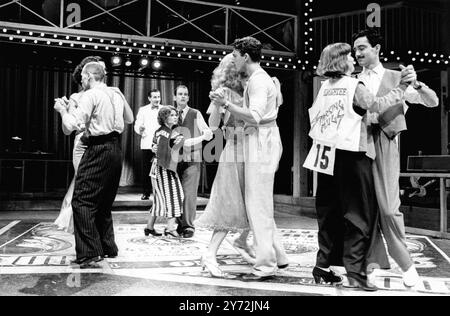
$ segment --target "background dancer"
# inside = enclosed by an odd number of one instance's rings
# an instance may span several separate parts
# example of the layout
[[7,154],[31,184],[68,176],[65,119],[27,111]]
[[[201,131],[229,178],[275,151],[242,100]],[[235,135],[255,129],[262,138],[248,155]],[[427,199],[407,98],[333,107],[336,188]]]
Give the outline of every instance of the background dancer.
[[[183,135],[173,131],[173,127],[178,123],[178,114],[176,109],[171,106],[165,106],[160,109],[158,113],[158,123],[161,127],[154,133],[153,146],[157,146],[156,156],[153,160],[150,174],[153,188],[154,198],[150,216],[145,231],[145,235],[161,236],[161,234],[155,231],[154,226],[157,216],[168,218],[168,223],[163,235],[170,235],[174,237],[179,237],[176,228],[176,219],[182,216],[184,195],[182,186],[177,171],[177,166],[179,159],[179,153],[184,142]],[[201,142],[203,138],[197,141]]]
[[136,117],[136,121],[134,127],[135,132],[141,136],[141,141],[140,146],[142,153],[143,175],[143,194],[140,200],[148,200],[152,191],[152,182],[150,178],[150,171],[154,155],[152,148],[153,139],[155,132],[160,126],[158,122],[158,113],[161,108],[161,92],[157,89],[152,89],[148,94],[148,99],[150,103],[140,108]]
[[[196,216],[197,204],[197,196],[200,177],[200,170],[202,159],[202,143],[195,143],[195,145],[183,148],[183,153],[182,160],[178,165],[178,173],[181,179],[185,197],[182,217],[178,222],[178,234],[185,238],[189,238],[193,237],[195,230],[194,221]],[[201,112],[188,106],[189,98],[189,91],[186,86],[181,85],[175,89],[175,101],[179,115],[178,130],[184,136],[186,141],[204,136],[206,141],[212,140],[213,134],[204,120]]]

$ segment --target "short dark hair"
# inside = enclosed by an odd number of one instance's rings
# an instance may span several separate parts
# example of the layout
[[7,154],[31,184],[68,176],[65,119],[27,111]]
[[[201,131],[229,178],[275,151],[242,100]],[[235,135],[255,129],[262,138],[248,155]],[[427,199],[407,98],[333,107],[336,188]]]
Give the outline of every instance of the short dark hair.
[[252,37],[243,37],[245,38],[238,39],[233,43],[233,47],[243,55],[248,54],[253,62],[260,62],[261,60],[262,52],[261,54],[262,49],[262,45],[260,41]]
[[352,37],[353,43],[359,38],[363,37],[367,37],[369,44],[373,47],[374,47],[379,44],[381,47],[383,44],[383,38],[380,34],[378,30],[374,28],[370,28],[368,29],[362,30],[356,33],[354,33]]
[[160,90],[156,89],[153,89],[148,92],[148,97],[151,97],[151,94],[154,93],[158,93],[156,92],[160,93]]
[[176,108],[172,106],[164,106],[159,110],[157,119],[159,124],[159,125],[164,126],[166,122],[172,111],[173,111],[177,112]]
[[99,56],[90,56],[86,57],[77,65],[72,74],[72,78],[76,84],[81,85],[82,78],[81,74],[83,69],[85,65],[91,62],[104,62],[103,58]]
[[188,87],[185,85],[180,84],[180,85],[177,86],[174,91],[174,96],[178,95],[177,94],[178,89],[183,88],[189,91]]

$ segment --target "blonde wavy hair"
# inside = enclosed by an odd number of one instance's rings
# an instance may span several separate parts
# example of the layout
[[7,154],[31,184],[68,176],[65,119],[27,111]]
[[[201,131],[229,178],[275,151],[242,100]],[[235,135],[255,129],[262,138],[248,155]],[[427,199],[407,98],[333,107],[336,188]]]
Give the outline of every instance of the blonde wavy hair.
[[232,54],[227,54],[222,60],[219,65],[213,72],[211,83],[212,91],[222,87],[226,87],[242,95],[244,91],[244,82],[247,77],[245,73],[240,73],[232,62],[233,56]]
[[344,76],[349,69],[348,60],[348,54],[351,53],[351,46],[346,43],[335,43],[329,45],[325,47],[321,54],[320,61],[316,72],[320,76],[324,76],[330,78],[338,78]]

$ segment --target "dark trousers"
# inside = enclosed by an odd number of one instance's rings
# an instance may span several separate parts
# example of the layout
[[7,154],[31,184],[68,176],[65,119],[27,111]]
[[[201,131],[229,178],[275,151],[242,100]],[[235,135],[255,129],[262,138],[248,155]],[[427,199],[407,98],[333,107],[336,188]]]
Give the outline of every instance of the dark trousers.
[[183,211],[181,218],[178,218],[178,231],[182,231],[188,229],[195,230],[194,221],[196,217],[197,201],[198,188],[199,184],[201,163],[199,162],[180,162],[177,169],[182,185],[184,194]]
[[151,179],[149,175],[150,173],[152,163],[152,159],[153,159],[155,155],[151,150],[143,149],[142,151],[143,179],[143,194],[149,196],[152,192],[152,190]]
[[76,178],[73,198],[72,202],[74,222],[74,229],[77,259],[85,257],[90,257],[106,255],[117,255],[118,249],[114,239],[113,223],[111,209],[116,196],[120,180],[122,167],[122,152],[121,148],[120,135],[115,132],[106,136],[94,137],[89,138],[90,143],[80,163]]
[[347,272],[366,273],[367,263],[367,257],[370,251],[374,229],[377,229],[378,212],[372,172],[371,161],[364,153],[359,153],[337,150],[334,171],[334,176],[319,174],[316,201],[316,207],[319,229],[318,235],[319,249],[317,256],[317,267],[327,268],[331,265],[344,265]]

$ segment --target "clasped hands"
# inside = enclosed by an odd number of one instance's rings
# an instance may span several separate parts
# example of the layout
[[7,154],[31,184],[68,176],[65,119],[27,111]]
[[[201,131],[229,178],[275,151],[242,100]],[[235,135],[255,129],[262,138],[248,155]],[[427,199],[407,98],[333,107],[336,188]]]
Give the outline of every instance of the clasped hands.
[[56,98],[55,101],[54,108],[57,112],[62,113],[65,111],[68,111],[69,104],[69,100],[64,96],[61,98]]
[[407,84],[405,85],[415,84],[417,80],[417,74],[412,64],[407,66],[400,65],[401,73],[401,79],[400,84]]
[[225,94],[223,89],[218,89],[210,92],[209,95],[210,100],[217,106],[223,106],[226,102]]

